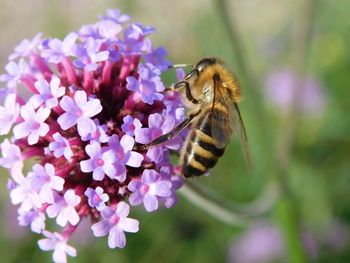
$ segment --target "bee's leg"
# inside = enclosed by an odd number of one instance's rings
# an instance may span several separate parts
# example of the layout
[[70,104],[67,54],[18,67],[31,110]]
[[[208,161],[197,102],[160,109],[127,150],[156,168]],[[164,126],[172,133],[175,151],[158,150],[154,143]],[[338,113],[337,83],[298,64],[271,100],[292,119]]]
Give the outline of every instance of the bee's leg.
[[185,128],[190,124],[194,117],[196,117],[201,111],[202,110],[198,110],[197,112],[190,114],[180,123],[169,132],[154,139],[150,142],[147,144],[142,144],[136,145],[134,146],[134,150],[145,150],[149,148],[163,143],[173,138],[177,135]]

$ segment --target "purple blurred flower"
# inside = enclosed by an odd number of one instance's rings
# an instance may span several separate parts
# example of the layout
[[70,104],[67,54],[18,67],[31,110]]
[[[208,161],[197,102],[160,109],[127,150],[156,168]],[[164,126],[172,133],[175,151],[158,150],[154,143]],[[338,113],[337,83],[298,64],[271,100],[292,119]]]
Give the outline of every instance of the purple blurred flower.
[[148,65],[139,64],[139,68],[138,72],[139,74],[139,80],[134,77],[127,77],[127,84],[126,88],[130,90],[135,92],[141,97],[142,101],[149,104],[153,104],[155,100],[163,100],[163,95],[159,93],[159,92],[164,90],[164,86],[159,76],[157,71],[152,70]]
[[50,110],[46,108],[41,107],[35,112],[33,107],[29,103],[21,107],[21,116],[24,120],[24,121],[15,126],[13,130],[14,136],[17,140],[28,136],[28,144],[31,145],[38,143],[39,137],[45,136],[49,132],[49,128],[48,124],[44,122],[49,116]]
[[[117,10],[108,10],[107,15],[101,17],[101,21],[81,27],[80,31],[70,33],[63,39],[45,39],[39,34],[32,40],[24,40],[16,48],[5,68],[5,74],[0,75],[0,80],[7,88],[0,90],[0,98],[6,103],[0,106],[0,134],[11,136],[0,144],[0,165],[8,169],[11,176],[7,185],[12,203],[19,206],[18,217],[19,225],[30,225],[33,232],[42,233],[48,238],[38,241],[42,250],[54,250],[54,262],[66,262],[66,254],[75,256],[76,250],[66,244],[85,217],[96,223],[92,229],[96,236],[108,235],[110,248],[125,246],[125,232],[138,232],[138,220],[126,218],[130,208],[124,202],[130,195],[141,192],[148,211],[155,210],[159,202],[170,208],[177,202],[176,190],[182,186],[182,178],[175,175],[175,168],[170,164],[168,148],[179,149],[183,141],[181,135],[171,142],[146,150],[134,146],[136,142],[147,142],[169,130],[183,120],[184,109],[178,94],[161,94],[165,87],[159,74],[171,63],[166,61],[166,49],[154,47],[148,35],[155,30],[137,23],[124,24],[131,18]],[[61,233],[52,233],[47,231],[51,224],[50,220],[63,227]],[[128,187],[133,180],[143,183],[143,188],[135,185],[135,193],[129,192]],[[32,165],[32,171],[23,175],[24,165]],[[144,175],[150,168],[152,175]]]
[[[261,263],[279,261],[284,260],[287,254],[286,248],[281,233],[277,227],[267,222],[258,222],[249,229],[230,246],[228,262],[251,263]],[[348,230],[343,224],[341,228],[342,233],[339,232],[339,226],[335,222],[331,222],[330,227],[318,231],[317,236],[308,229],[302,228],[299,233],[301,241],[309,258],[315,261],[319,253],[321,245],[330,249],[334,252],[339,252],[338,248],[342,249],[348,240],[347,236]],[[336,240],[332,238],[336,236]]]
[[85,91],[76,91],[74,97],[74,101],[70,96],[65,96],[61,99],[60,104],[65,113],[60,116],[57,120],[63,130],[66,130],[73,126],[77,124],[78,132],[80,136],[85,136],[89,133],[92,133],[96,131],[96,127],[94,123],[90,118],[101,112],[102,108],[100,101],[97,99],[91,99],[87,100],[87,96]]
[[129,183],[128,188],[132,193],[129,198],[130,205],[136,206],[143,203],[146,211],[151,212],[158,209],[158,197],[170,197],[172,193],[171,191],[172,185],[171,181],[162,179],[156,171],[152,170],[144,170],[141,180],[133,180]]
[[115,248],[117,247],[122,248],[125,246],[126,240],[124,232],[129,232],[134,233],[138,232],[139,228],[138,229],[139,224],[138,220],[127,217],[129,213],[129,207],[125,202],[121,202],[117,204],[115,209],[108,207],[101,211],[102,221],[92,225],[91,229],[96,237],[100,237],[108,234],[108,244],[110,248]]
[[20,42],[15,48],[15,52],[9,56],[9,59],[12,60],[18,57],[26,57],[32,53],[36,51],[37,47],[38,47],[42,40],[41,37],[42,37],[42,33],[38,33],[32,40],[25,39]]
[[337,219],[332,219],[329,224],[323,232],[320,238],[321,239],[321,243],[330,248],[335,252],[339,252],[347,248],[347,246],[349,239],[349,234],[350,232],[348,227],[347,224]]
[[141,122],[137,118],[133,118],[129,115],[128,115],[123,118],[123,120],[124,124],[121,127],[122,131],[126,133],[127,135],[134,136],[135,134],[135,130],[141,128],[142,126]]
[[284,247],[282,238],[278,229],[273,226],[269,224],[263,223],[259,223],[250,229],[242,236],[234,242],[230,250],[229,262],[250,263],[259,263],[272,262],[281,259],[284,255]]
[[109,199],[108,195],[105,193],[103,193],[103,189],[100,187],[96,187],[96,189],[95,190],[89,187],[88,187],[84,194],[85,194],[86,197],[88,197],[88,202],[91,207],[95,208],[100,211],[102,211],[106,206],[105,201],[106,203]]
[[43,251],[47,251],[54,250],[53,255],[52,257],[54,262],[59,263],[67,263],[66,254],[70,256],[75,257],[77,253],[76,254],[76,249],[71,246],[70,247],[67,243],[67,238],[66,238],[62,235],[56,232],[52,233],[44,230],[43,234],[46,238],[38,241],[39,248],[43,250]]
[[75,208],[80,202],[81,200],[80,196],[76,195],[74,191],[75,190],[69,189],[71,190],[66,191],[63,197],[59,196],[56,196],[56,198],[55,203],[54,203],[49,206],[48,206],[46,211],[48,215],[51,218],[55,218],[56,216],[56,220],[57,224],[63,227],[69,222],[72,226],[76,225],[79,221],[79,216]]
[[321,84],[317,82],[314,78],[308,76],[303,78],[299,77],[292,71],[288,69],[284,69],[273,72],[267,77],[265,93],[268,99],[279,108],[284,111],[289,110],[294,100],[296,101],[298,110],[304,113],[318,115],[324,111],[326,104],[326,98]]
[[12,126],[16,121],[19,115],[20,111],[20,107],[18,103],[16,103],[16,96],[15,92],[10,94],[9,93],[5,99],[5,101],[4,106],[0,106],[0,121],[1,125],[0,130],[0,135],[4,135],[8,134]]
[[44,104],[46,108],[51,109],[59,104],[58,103],[58,98],[63,96],[65,93],[65,87],[60,87],[60,79],[57,77],[53,77],[49,83],[45,80],[43,79],[36,81],[34,85],[35,85],[36,90],[40,93],[32,96],[29,100],[29,102],[34,108],[35,109]]
[[58,132],[56,132],[53,136],[54,141],[50,142],[49,146],[49,150],[52,151],[53,151],[53,155],[58,158],[59,156],[60,158],[63,154],[68,161],[73,155],[73,153],[71,149],[69,141],[65,138]]

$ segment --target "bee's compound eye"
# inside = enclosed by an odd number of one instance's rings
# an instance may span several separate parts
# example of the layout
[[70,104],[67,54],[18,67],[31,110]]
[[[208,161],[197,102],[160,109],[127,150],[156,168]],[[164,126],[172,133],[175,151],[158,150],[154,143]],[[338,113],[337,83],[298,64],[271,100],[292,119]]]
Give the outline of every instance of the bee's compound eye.
[[214,58],[206,58],[202,59],[196,66],[196,69],[200,72],[202,72],[209,66],[215,63],[216,61],[216,59]]

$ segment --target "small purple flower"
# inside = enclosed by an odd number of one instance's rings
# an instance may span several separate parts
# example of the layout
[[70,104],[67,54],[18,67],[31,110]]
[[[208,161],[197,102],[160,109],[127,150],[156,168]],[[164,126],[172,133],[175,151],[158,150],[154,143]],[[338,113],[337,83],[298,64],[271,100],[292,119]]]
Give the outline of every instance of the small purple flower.
[[78,214],[74,207],[80,203],[81,199],[80,196],[76,195],[74,191],[75,190],[69,189],[71,190],[66,191],[63,197],[59,196],[56,196],[56,198],[55,203],[54,203],[49,206],[48,206],[46,211],[49,217],[52,218],[56,217],[56,220],[57,224],[63,227],[69,222],[72,226],[77,225],[80,219]]
[[128,115],[123,118],[123,120],[124,124],[121,127],[122,131],[126,133],[127,135],[134,136],[135,134],[135,130],[141,128],[142,126],[142,125],[139,119],[135,118],[133,118],[129,115]]
[[96,128],[95,132],[89,133],[86,135],[81,137],[82,140],[85,141],[91,141],[89,142],[95,141],[101,143],[105,143],[108,141],[109,137],[106,133],[108,129],[107,126],[108,125],[100,125],[100,123],[98,119],[95,119],[93,120],[96,127]]
[[74,93],[74,101],[70,96],[65,96],[61,99],[60,104],[65,113],[60,116],[57,121],[62,129],[66,130],[73,126],[77,123],[78,132],[80,136],[85,136],[89,133],[92,133],[96,131],[96,127],[94,123],[90,118],[102,111],[102,107],[100,101],[97,99],[91,99],[87,100],[87,96],[85,91],[79,90]]
[[165,180],[170,181],[172,185],[171,188],[171,195],[167,197],[159,197],[159,200],[163,202],[165,206],[165,207],[170,208],[176,205],[178,200],[177,193],[176,195],[176,190],[180,189],[183,185],[184,184],[183,179],[183,177],[179,175],[172,175],[171,172],[173,168],[171,167],[162,167],[160,172],[161,180]]
[[[109,39],[110,42],[117,41],[118,37],[118,34],[122,31],[122,27],[120,24],[116,24],[114,21],[110,20],[102,20],[104,21],[99,21],[99,22],[95,24],[95,28],[98,32],[99,38],[105,38]],[[108,49],[109,55],[111,55],[109,51]]]
[[163,95],[159,92],[164,90],[164,86],[160,79],[159,75],[147,65],[140,64],[138,72],[139,74],[139,80],[134,77],[127,77],[127,84],[126,88],[130,90],[135,92],[141,97],[142,101],[149,104],[153,104],[155,100],[163,100]]
[[0,82],[7,82],[7,87],[11,89],[12,88],[16,87],[19,83],[22,77],[23,76],[29,72],[29,68],[27,63],[22,59],[21,59],[18,64],[14,61],[10,61],[5,67],[5,68],[8,73],[9,74],[4,74],[0,75]]
[[121,11],[118,9],[108,9],[107,11],[107,15],[102,15],[99,17],[103,20],[111,20],[115,22],[115,23],[122,24],[130,20],[131,18],[131,16],[126,14],[121,14]]
[[44,104],[45,108],[51,109],[59,104],[58,103],[58,98],[63,96],[65,93],[65,87],[60,87],[60,79],[56,77],[53,77],[49,83],[44,79],[39,80],[35,82],[35,87],[39,94],[36,94],[32,96],[29,100],[29,102],[34,108],[35,109]]
[[145,40],[145,36],[149,34],[154,32],[154,29],[151,27],[144,27],[141,25],[137,23],[132,23],[134,24],[129,25],[129,27],[125,29],[124,34],[124,42],[120,42],[121,47],[123,48],[122,51],[124,53],[134,55],[139,55],[150,50],[150,45],[149,41]]
[[165,71],[169,69],[169,68],[172,64],[168,61],[164,59],[167,55],[167,53],[166,49],[162,47],[158,47],[158,48],[154,50],[151,53],[144,55],[146,63],[150,63],[151,64],[162,71]]
[[19,225],[24,226],[31,225],[31,231],[37,233],[41,233],[45,228],[45,214],[36,209],[32,209],[28,211],[25,211],[21,209],[18,210],[18,219]]
[[16,145],[15,144],[11,144],[9,140],[5,138],[4,142],[2,142],[0,146],[3,157],[1,158],[0,159],[0,166],[13,170],[22,171],[23,165],[23,159],[20,148]]
[[62,235],[56,232],[52,233],[47,231],[43,231],[43,234],[46,238],[39,240],[38,243],[39,247],[44,251],[47,251],[54,250],[52,258],[55,263],[65,263],[67,262],[66,253],[70,256],[75,257],[77,253],[76,254],[76,249],[71,246],[67,244],[67,238],[66,238]]
[[151,212],[158,209],[158,197],[169,197],[172,193],[171,191],[172,185],[171,181],[163,180],[157,172],[153,170],[146,169],[143,173],[141,180],[133,180],[129,183],[128,188],[132,193],[129,198],[130,205],[136,206],[143,203],[146,211]]
[[106,49],[105,51],[100,51],[100,49],[102,42],[101,40],[97,40],[91,37],[89,37],[86,42],[84,47],[80,47],[76,50],[75,55],[81,59],[74,60],[74,65],[80,68],[84,68],[88,71],[92,71],[96,70],[98,66],[98,62],[106,61],[108,58],[109,53]]
[[25,39],[20,42],[15,48],[15,52],[9,56],[9,59],[12,60],[18,57],[25,57],[35,52],[40,43],[41,43],[42,39],[41,40],[42,33],[38,33],[32,40]]
[[122,248],[126,245],[126,240],[124,232],[129,232],[134,233],[138,232],[139,228],[139,224],[138,220],[127,217],[129,213],[129,206],[124,202],[119,202],[114,210],[110,207],[106,207],[101,213],[103,220],[100,222],[94,224],[91,228],[95,236],[98,237],[104,236],[108,234],[108,244],[111,249],[118,247]]
[[96,187],[96,189],[95,190],[89,187],[88,187],[84,194],[85,194],[86,197],[88,197],[88,202],[91,207],[95,208],[100,211],[102,211],[106,206],[105,201],[106,203],[109,199],[108,195],[104,193],[103,194],[103,189],[100,187]]
[[40,208],[42,204],[38,192],[34,189],[32,188],[31,181],[27,178],[22,175],[22,177],[15,178],[18,185],[13,189],[10,192],[10,197],[12,204],[17,205],[17,204],[21,204],[20,208],[24,211],[29,211],[33,208]]
[[114,154],[117,158],[115,163],[116,169],[116,179],[121,182],[124,182],[126,175],[126,169],[125,165],[133,167],[140,167],[143,157],[139,152],[132,151],[134,144],[134,140],[130,135],[125,135],[121,138],[120,143],[118,136],[114,135],[110,137],[108,144],[110,148]]
[[49,130],[49,125],[44,122],[48,117],[50,113],[49,109],[41,107],[35,112],[33,107],[29,103],[21,107],[21,116],[24,120],[24,121],[15,126],[13,130],[15,139],[20,139],[28,136],[28,144],[31,145],[36,144],[38,141],[40,136],[45,136]]
[[53,136],[54,141],[49,144],[49,150],[52,151],[53,151],[53,155],[57,158],[61,157],[63,155],[68,161],[73,155],[73,153],[71,149],[69,141],[65,138],[58,132],[56,132]]
[[63,191],[64,179],[58,176],[55,176],[55,167],[51,164],[47,163],[44,167],[36,163],[33,167],[33,171],[28,173],[28,179],[30,179],[31,187],[36,190],[39,194],[40,199],[42,203],[46,203],[50,204],[54,203],[54,190],[59,191]]
[[4,106],[0,106],[0,121],[1,125],[0,130],[0,135],[4,135],[8,134],[13,124],[15,123],[20,112],[20,107],[18,103],[16,103],[16,96],[15,92],[10,94],[9,93],[5,99],[5,101]]
[[53,39],[49,40],[47,44],[48,48],[43,50],[42,55],[45,58],[47,58],[48,62],[52,63],[57,64],[61,62],[67,57],[72,56],[74,55],[73,50],[74,45],[78,38],[77,34],[73,32],[71,32],[65,37],[63,41],[62,41],[58,39]]
[[105,174],[112,179],[115,179],[117,172],[114,163],[116,160],[116,156],[113,151],[107,149],[106,147],[102,148],[98,142],[93,142],[85,147],[85,152],[89,155],[90,159],[82,161],[80,163],[81,170],[85,173],[93,172],[93,179],[99,181],[103,180]]

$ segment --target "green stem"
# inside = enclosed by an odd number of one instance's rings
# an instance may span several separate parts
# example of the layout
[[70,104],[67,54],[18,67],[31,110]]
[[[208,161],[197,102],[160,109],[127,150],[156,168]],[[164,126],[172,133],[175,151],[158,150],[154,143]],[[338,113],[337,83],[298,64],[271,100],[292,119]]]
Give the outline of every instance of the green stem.
[[282,197],[279,201],[276,207],[275,212],[279,227],[281,230],[282,237],[284,241],[284,244],[288,250],[288,258],[287,256],[289,262],[298,263],[302,263],[307,262],[304,250],[303,244],[301,241],[300,232],[300,228],[298,224],[298,215],[295,213],[296,211],[295,207],[293,207],[293,203],[290,199],[286,197]]
[[227,224],[235,226],[246,226],[255,218],[262,215],[271,210],[271,208],[275,205],[277,197],[279,196],[279,188],[274,184],[269,185],[264,193],[257,199],[255,201],[248,204],[237,204],[229,203],[224,199],[209,189],[192,181],[187,180],[184,186],[180,190],[180,192],[184,197],[195,205],[219,220]]

